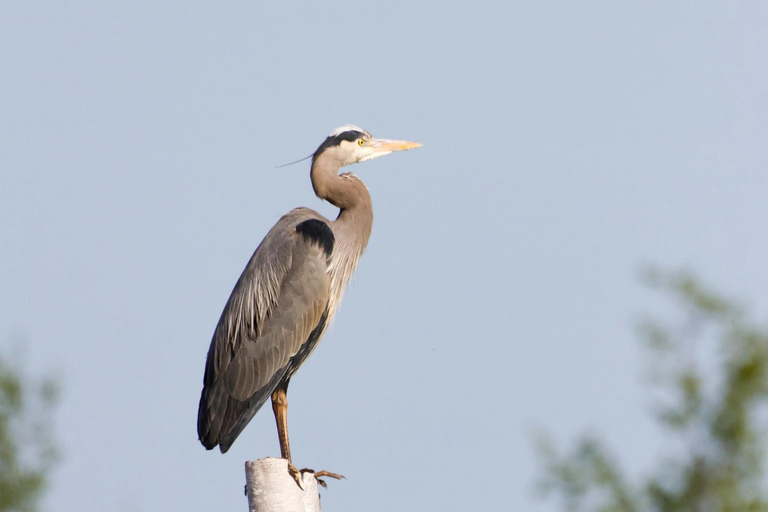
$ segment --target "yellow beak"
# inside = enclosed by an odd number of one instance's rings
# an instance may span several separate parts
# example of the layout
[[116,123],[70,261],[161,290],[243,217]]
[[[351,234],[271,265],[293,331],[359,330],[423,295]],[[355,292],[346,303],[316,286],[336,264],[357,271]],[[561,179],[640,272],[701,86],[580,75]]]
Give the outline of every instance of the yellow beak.
[[422,147],[421,143],[400,140],[378,139],[374,138],[369,141],[369,145],[376,149],[377,152],[383,152],[402,151]]

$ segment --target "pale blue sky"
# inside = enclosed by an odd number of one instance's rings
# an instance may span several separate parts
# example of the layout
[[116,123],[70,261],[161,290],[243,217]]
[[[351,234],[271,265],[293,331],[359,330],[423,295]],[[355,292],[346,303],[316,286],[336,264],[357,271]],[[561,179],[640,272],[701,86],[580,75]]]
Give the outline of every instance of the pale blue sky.
[[605,432],[636,475],[651,465],[661,450],[640,377],[643,358],[631,329],[639,315],[658,306],[636,277],[645,263],[694,268],[716,286],[739,295],[763,314],[768,306],[768,199],[768,4],[763,2],[659,1],[628,3],[596,2],[186,2],[3,2],[0,14],[0,341],[24,338],[34,368],[58,372],[65,388],[56,428],[64,456],[45,504],[50,511],[245,510],[243,461],[280,453],[270,409],[262,410],[226,455],[205,451],[196,439],[196,415],[206,351],[222,306],[253,249],[280,215],[300,204],[333,216],[335,210],[312,196],[307,162],[276,170],[274,166],[306,156],[339,124],[358,124],[376,136],[420,141],[425,147],[350,168],[369,185],[376,218],[371,241],[332,328],[291,384],[289,422],[295,464],[344,473],[348,479],[322,492],[325,510],[552,510],[531,495],[537,468],[528,432],[537,425],[549,427],[562,442],[590,426]]

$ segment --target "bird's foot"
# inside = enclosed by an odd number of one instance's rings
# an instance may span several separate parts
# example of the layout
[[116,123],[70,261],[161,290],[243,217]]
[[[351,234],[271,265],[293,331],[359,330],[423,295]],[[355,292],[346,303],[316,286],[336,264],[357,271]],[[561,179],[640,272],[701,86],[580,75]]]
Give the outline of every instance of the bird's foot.
[[296,482],[300,489],[304,490],[302,484],[302,480],[304,473],[312,473],[318,484],[327,489],[327,483],[321,478],[325,477],[332,478],[339,480],[346,478],[342,475],[337,474],[324,470],[316,472],[312,469],[306,468],[299,470],[290,462],[288,462],[288,471],[291,476]]
[[309,472],[313,474],[318,484],[322,486],[323,488],[327,488],[327,483],[320,477],[328,477],[333,478],[339,480],[346,478],[342,475],[337,474],[324,470],[317,472],[311,469],[302,469],[301,473]]
[[300,489],[304,490],[301,482],[302,474],[305,470],[299,470],[288,460],[288,471],[291,476],[296,482]]

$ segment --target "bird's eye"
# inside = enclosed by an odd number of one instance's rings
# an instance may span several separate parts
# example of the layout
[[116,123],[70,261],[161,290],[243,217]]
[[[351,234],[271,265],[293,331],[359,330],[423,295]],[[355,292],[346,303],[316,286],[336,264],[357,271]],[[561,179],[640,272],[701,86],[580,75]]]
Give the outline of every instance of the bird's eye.
[[364,139],[360,138],[360,140],[359,138],[357,142],[358,144],[358,145],[362,147],[364,144]]

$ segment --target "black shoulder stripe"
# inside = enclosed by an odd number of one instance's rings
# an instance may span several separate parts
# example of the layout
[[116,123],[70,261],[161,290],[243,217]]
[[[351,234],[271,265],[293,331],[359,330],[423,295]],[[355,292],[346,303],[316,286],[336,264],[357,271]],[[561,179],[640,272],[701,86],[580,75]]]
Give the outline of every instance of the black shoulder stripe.
[[335,238],[332,231],[326,222],[316,219],[311,219],[299,223],[296,227],[296,232],[301,234],[306,241],[311,241],[316,243],[323,249],[327,256],[331,255],[335,242]]

